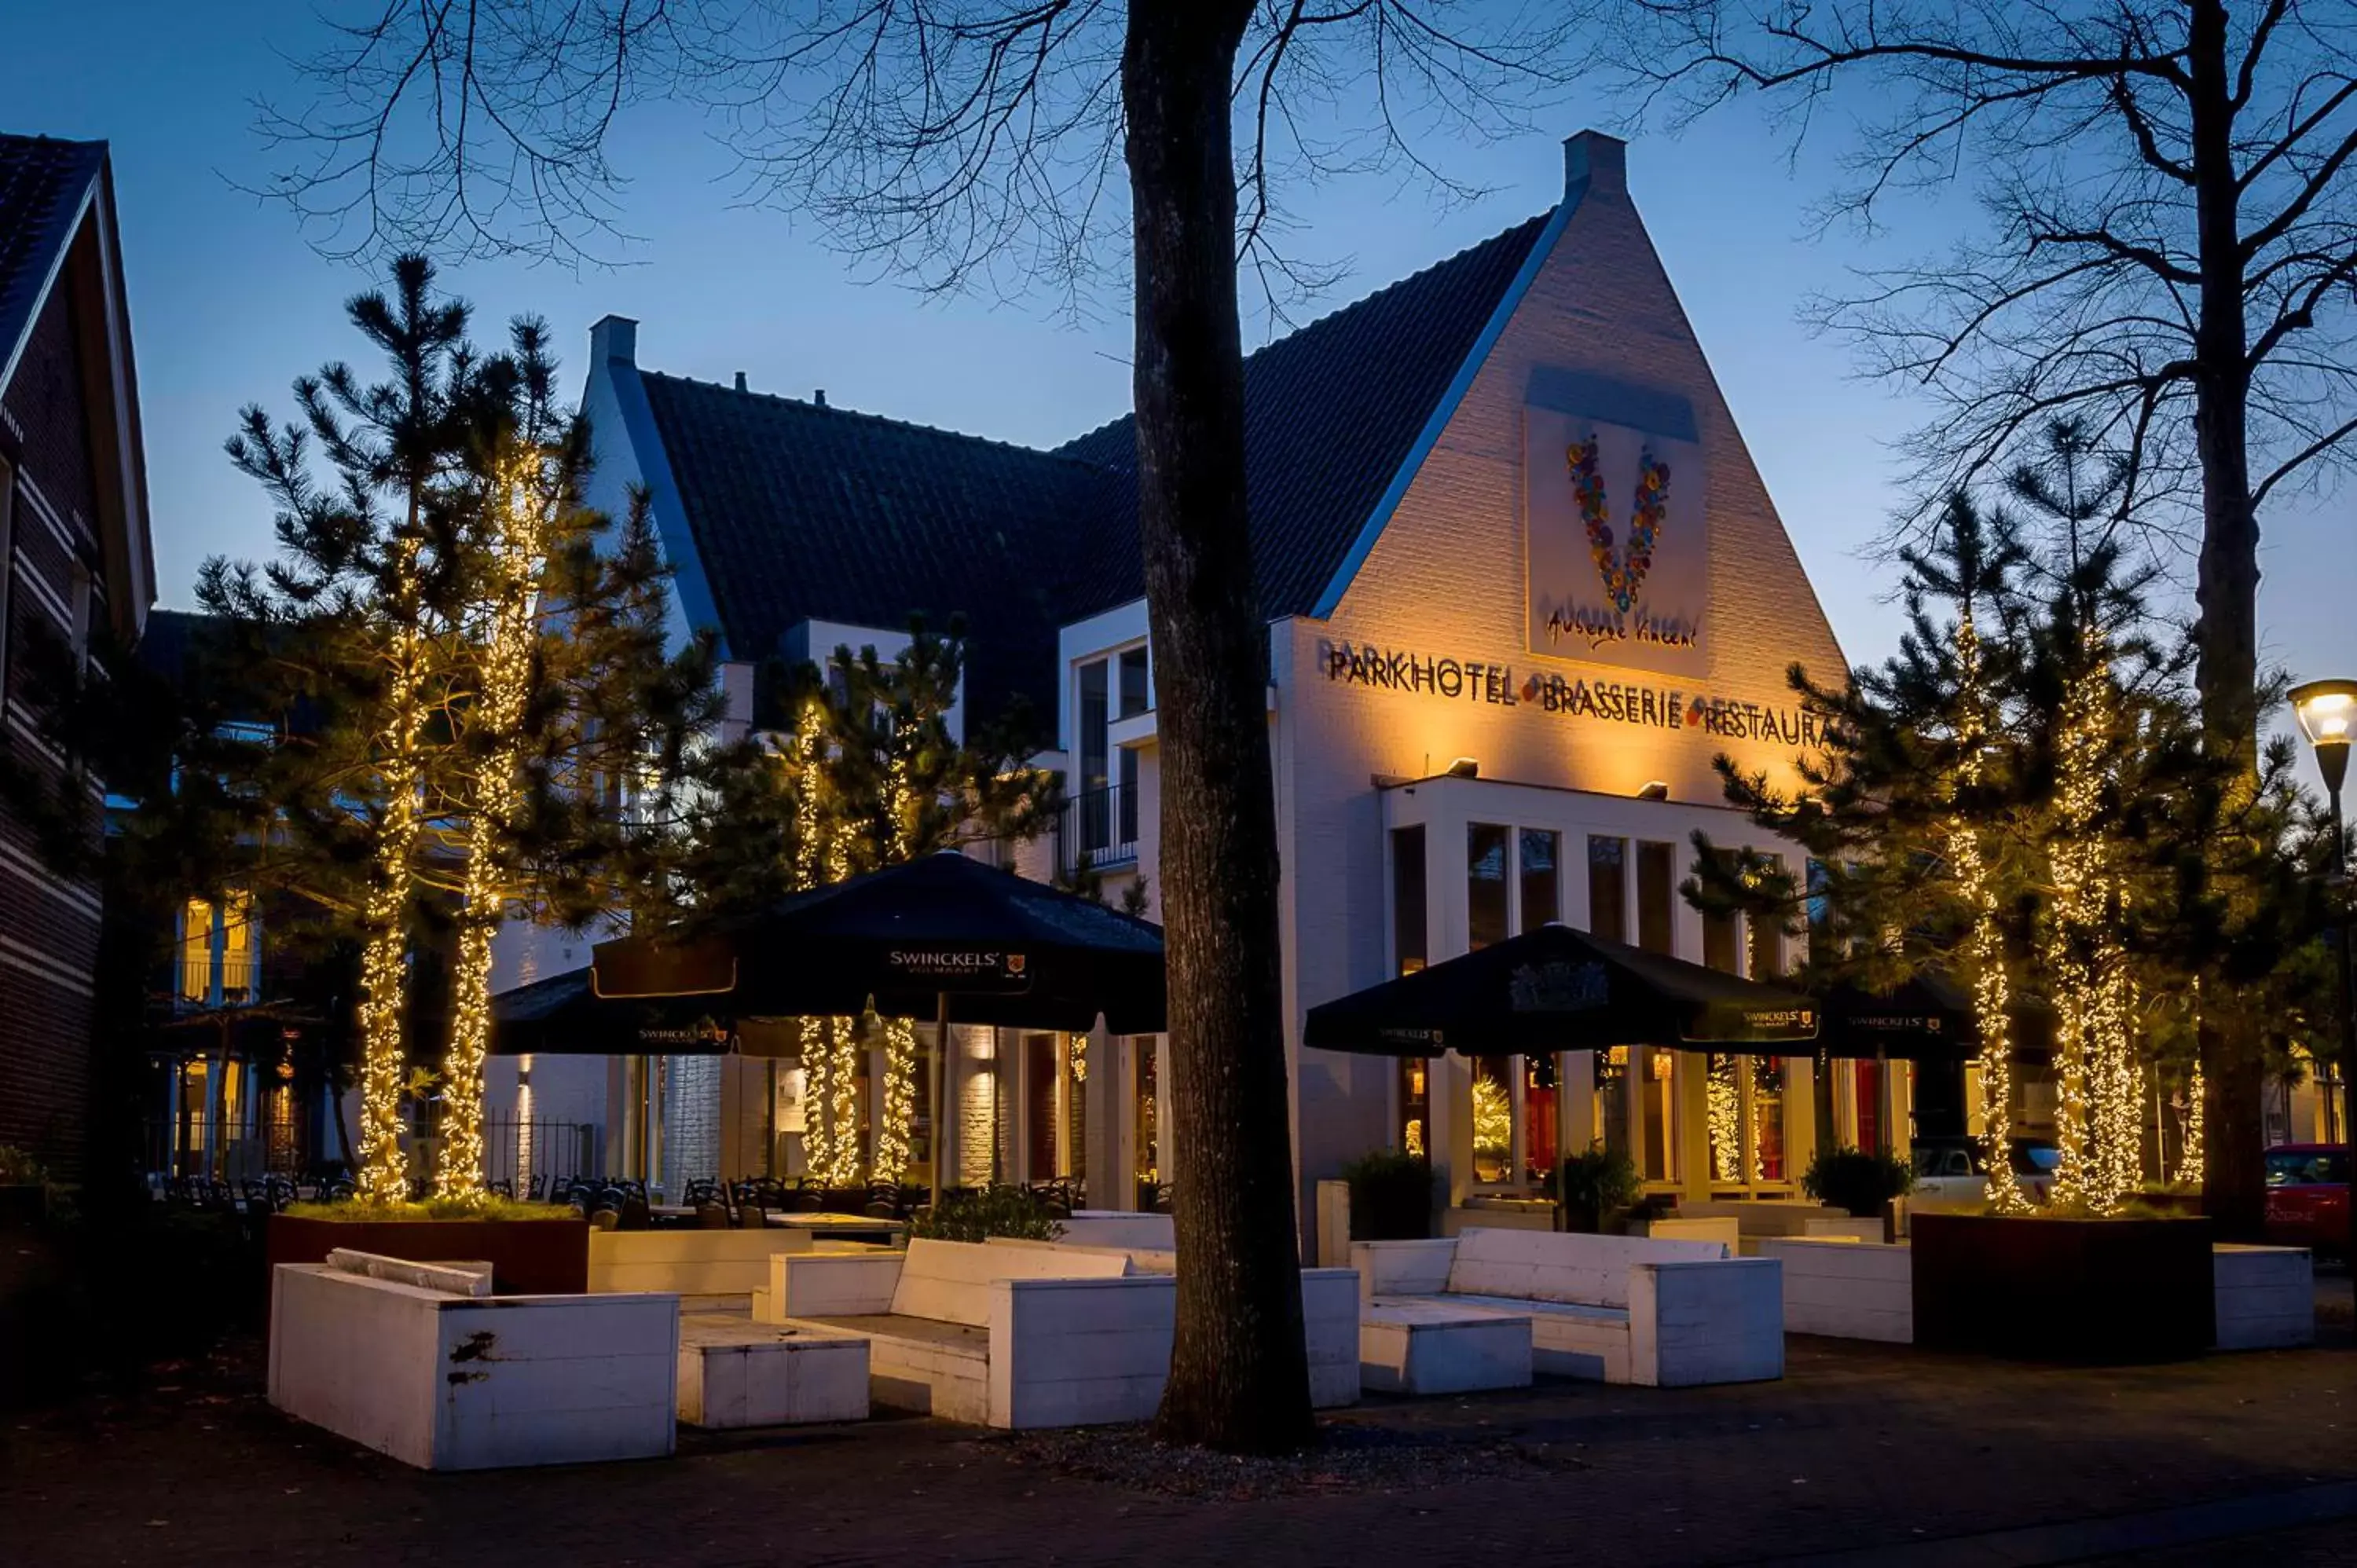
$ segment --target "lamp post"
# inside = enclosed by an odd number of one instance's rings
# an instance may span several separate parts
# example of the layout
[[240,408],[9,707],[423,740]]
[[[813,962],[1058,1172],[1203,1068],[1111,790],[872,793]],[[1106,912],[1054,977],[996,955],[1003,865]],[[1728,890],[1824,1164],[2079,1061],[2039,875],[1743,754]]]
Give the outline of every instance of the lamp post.
[[[2357,679],[2313,681],[2293,688],[2287,694],[2302,730],[2313,748],[2327,794],[2334,828],[2334,869],[2338,892],[2344,905],[2340,926],[2341,1002],[2341,1076],[2345,1083],[2357,1069],[2357,965],[2352,965],[2352,936],[2345,906],[2349,894],[2348,828],[2341,808],[2341,789],[2347,776],[2352,738],[2357,738]],[[2326,1110],[2330,1113],[2329,1090]]]

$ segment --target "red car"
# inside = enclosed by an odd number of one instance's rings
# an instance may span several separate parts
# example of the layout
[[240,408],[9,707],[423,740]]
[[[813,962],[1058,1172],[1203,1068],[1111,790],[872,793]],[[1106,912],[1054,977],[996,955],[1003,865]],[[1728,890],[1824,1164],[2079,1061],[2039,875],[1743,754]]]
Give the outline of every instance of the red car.
[[2283,1244],[2308,1247],[2319,1253],[2348,1257],[2351,1233],[2350,1210],[2351,1147],[2347,1144],[2284,1144],[2266,1151],[2266,1228],[2270,1240]]

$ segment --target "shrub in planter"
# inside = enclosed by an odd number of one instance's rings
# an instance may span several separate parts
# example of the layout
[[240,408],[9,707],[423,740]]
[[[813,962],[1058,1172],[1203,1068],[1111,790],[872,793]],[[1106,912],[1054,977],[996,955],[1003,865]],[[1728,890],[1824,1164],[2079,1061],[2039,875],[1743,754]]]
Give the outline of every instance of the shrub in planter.
[[1430,1235],[1435,1176],[1428,1161],[1421,1155],[1389,1149],[1373,1151],[1345,1165],[1341,1174],[1350,1189],[1351,1240],[1366,1241],[1427,1239]]
[[1642,1178],[1628,1154],[1596,1143],[1582,1154],[1565,1157],[1558,1175],[1558,1199],[1564,1210],[1566,1230],[1596,1234],[1616,1222],[1642,1197]]
[[1860,1218],[1879,1219],[1889,1200],[1907,1195],[1913,1186],[1913,1174],[1908,1163],[1889,1153],[1843,1146],[1817,1152],[1802,1180],[1806,1196]]
[[1064,1229],[1046,1197],[1017,1187],[1003,1186],[944,1196],[940,1205],[919,1212],[909,1224],[911,1237],[978,1243],[993,1236],[1050,1240],[1062,1234]]

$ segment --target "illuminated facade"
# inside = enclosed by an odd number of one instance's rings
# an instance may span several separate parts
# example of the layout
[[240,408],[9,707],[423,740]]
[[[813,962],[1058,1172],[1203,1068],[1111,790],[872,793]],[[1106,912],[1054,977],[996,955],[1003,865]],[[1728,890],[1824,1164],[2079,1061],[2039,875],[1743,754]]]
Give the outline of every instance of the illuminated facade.
[[[1780,774],[1817,738],[1785,684],[1792,664],[1832,679],[1845,661],[1626,190],[1622,145],[1591,133],[1567,143],[1566,198],[1551,211],[1270,345],[1247,360],[1247,436],[1257,578],[1269,627],[1269,708],[1283,866],[1289,1063],[1302,1189],[1373,1147],[1427,1149],[1459,1202],[1517,1190],[1595,1138],[1629,1146],[1652,1181],[1687,1192],[1787,1190],[1820,1136],[1904,1143],[1906,1090],[1865,1065],[1820,1082],[1806,1064],[1643,1052],[1399,1064],[1301,1049],[1297,1020],[1315,1004],[1553,918],[1740,972],[1781,967],[1782,937],[1701,915],[1678,897],[1695,834],[1792,856],[1721,805],[1714,757]],[[1087,858],[1113,900],[1141,880],[1149,915],[1158,900],[1158,773],[1153,669],[1135,540],[1134,430],[1124,419],[1051,452],[1032,452],[829,407],[640,370],[635,324],[610,317],[596,329],[587,398],[611,498],[644,483],[678,574],[681,622],[722,635],[743,720],[759,722],[747,670],[760,656],[892,640],[910,611],[965,617],[975,644],[965,702],[979,709],[1017,692],[1053,722],[1040,760],[1062,772],[1073,802],[1057,834],[1010,856],[1025,874],[1047,876]],[[963,1178],[1086,1176],[1092,1204],[1127,1207],[1122,1177],[1168,1178],[1162,1042],[960,1031],[941,1129]],[[763,1075],[725,1102],[707,1176],[782,1149],[796,1111],[791,1068],[730,1063]]]

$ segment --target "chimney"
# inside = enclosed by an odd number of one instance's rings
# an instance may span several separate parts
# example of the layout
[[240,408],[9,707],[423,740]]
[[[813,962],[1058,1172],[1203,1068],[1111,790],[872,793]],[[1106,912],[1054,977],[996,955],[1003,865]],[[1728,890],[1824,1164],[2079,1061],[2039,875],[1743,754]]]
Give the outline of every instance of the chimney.
[[822,388],[814,390],[813,400],[815,406],[823,408],[828,406],[825,391]]
[[593,365],[615,361],[634,366],[637,323],[634,319],[609,314],[593,325],[591,336],[591,360]]
[[740,370],[734,373],[734,390],[738,392],[745,392],[748,390],[746,372]]
[[1597,130],[1583,130],[1565,141],[1566,199],[1575,200],[1584,194],[1626,196],[1626,142]]

